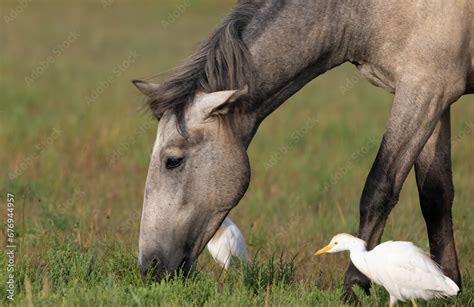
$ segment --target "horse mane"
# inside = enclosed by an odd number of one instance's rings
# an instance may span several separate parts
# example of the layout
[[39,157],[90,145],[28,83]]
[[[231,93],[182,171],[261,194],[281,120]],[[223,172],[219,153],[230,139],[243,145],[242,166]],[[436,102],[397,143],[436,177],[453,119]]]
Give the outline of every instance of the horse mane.
[[[161,83],[159,87],[149,96],[147,103],[155,117],[160,118],[167,110],[175,113],[178,119],[179,127],[183,128],[183,117],[186,106],[190,104],[198,91],[210,92],[226,90],[240,89],[249,84],[249,92],[251,92],[251,86],[254,76],[248,49],[242,39],[242,32],[249,23],[259,7],[258,1],[240,1],[234,10],[212,34],[200,46],[198,50],[173,71],[172,75]],[[242,109],[247,106],[241,105]]]

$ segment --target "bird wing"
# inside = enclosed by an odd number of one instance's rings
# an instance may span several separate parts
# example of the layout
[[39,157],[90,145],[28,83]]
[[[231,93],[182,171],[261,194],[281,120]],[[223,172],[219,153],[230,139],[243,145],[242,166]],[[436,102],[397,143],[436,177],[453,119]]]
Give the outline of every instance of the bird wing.
[[210,253],[214,260],[215,261],[222,267],[228,268],[228,263],[230,256],[230,247],[225,236],[225,231],[220,237],[215,240],[213,240],[208,243],[207,247]]
[[238,258],[245,262],[248,260],[244,237],[236,225],[227,217],[223,222],[220,228],[220,232],[218,236],[214,235],[214,237],[208,242],[207,247],[214,260],[220,265],[226,269],[230,266],[233,261],[233,258]]
[[394,241],[388,241],[379,245],[367,254],[366,258],[371,276],[375,282],[382,285],[393,295],[402,300],[414,297],[429,299],[430,298],[448,295],[451,285],[447,285],[446,278],[437,264],[422,250],[410,242]]
[[230,248],[232,256],[237,257],[243,260],[243,261],[247,261],[248,257],[247,256],[246,245],[245,240],[241,232],[238,227],[234,224],[229,226],[226,230],[226,237],[228,241]]

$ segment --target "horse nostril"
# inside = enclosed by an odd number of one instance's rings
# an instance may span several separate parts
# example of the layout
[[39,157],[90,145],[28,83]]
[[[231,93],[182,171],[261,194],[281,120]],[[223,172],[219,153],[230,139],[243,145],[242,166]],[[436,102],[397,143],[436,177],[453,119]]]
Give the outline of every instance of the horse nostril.
[[184,257],[179,265],[177,269],[177,272],[184,275],[185,276],[187,276],[193,272],[194,268],[194,261],[189,257]]
[[149,272],[153,272],[153,273],[157,271],[158,270],[159,260],[156,258],[152,258],[152,260],[150,262],[148,269]]
[[141,276],[144,280],[154,279],[155,280],[159,279],[160,271],[161,271],[159,266],[160,262],[158,258],[154,257],[149,260],[142,260],[139,266],[140,266],[140,270]]
[[186,256],[185,259],[184,257],[178,267],[178,270],[184,269],[185,266],[187,261],[187,260]]

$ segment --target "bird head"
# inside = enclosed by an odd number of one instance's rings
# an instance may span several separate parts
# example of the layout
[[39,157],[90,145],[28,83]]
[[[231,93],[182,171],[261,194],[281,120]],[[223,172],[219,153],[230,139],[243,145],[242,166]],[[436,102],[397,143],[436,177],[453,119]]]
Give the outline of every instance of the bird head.
[[343,233],[335,235],[331,240],[330,243],[326,246],[317,251],[314,255],[317,256],[326,253],[334,253],[349,250],[353,247],[356,242],[363,241],[351,235],[344,233]]

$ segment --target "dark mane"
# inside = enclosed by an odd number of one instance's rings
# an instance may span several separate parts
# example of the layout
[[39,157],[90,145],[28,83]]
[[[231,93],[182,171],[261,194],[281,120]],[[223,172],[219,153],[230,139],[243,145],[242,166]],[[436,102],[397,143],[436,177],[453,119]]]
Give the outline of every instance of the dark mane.
[[148,103],[154,115],[159,118],[163,113],[172,110],[177,116],[181,127],[182,117],[187,105],[192,102],[197,91],[211,92],[225,90],[239,89],[252,83],[253,75],[253,69],[250,61],[249,52],[242,38],[242,32],[250,21],[258,9],[259,5],[252,1],[241,1],[233,11],[215,31],[201,45],[198,50],[181,65],[175,69],[173,75],[164,81],[156,91],[151,94]]

